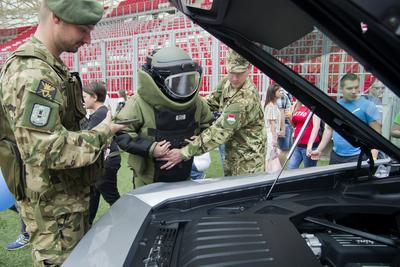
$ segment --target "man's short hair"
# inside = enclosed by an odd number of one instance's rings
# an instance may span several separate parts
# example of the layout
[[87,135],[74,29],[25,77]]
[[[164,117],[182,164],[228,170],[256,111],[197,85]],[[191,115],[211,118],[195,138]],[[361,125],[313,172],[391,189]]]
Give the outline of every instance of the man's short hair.
[[357,75],[353,73],[348,73],[344,75],[340,80],[340,88],[343,88],[345,81],[353,81],[358,80],[359,82],[359,78],[358,75]]

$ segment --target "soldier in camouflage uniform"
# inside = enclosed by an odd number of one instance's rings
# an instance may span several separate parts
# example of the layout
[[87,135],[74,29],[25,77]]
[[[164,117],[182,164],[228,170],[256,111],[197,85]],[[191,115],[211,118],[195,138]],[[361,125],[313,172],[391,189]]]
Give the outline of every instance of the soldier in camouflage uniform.
[[40,22],[34,36],[14,52],[5,64],[0,75],[0,113],[1,139],[16,143],[25,169],[23,193],[16,194],[21,211],[21,216],[26,224],[32,246],[32,255],[35,266],[60,266],[77,243],[88,229],[89,184],[98,175],[97,171],[102,166],[102,150],[113,133],[124,127],[111,123],[111,115],[91,131],[80,131],[79,121],[86,115],[83,107],[81,86],[79,76],[70,74],[68,68],[59,57],[62,52],[76,52],[81,45],[90,42],[90,33],[103,14],[103,6],[96,1],[86,0],[45,0],[42,4],[40,12]]
[[263,112],[257,90],[249,77],[251,67],[250,63],[231,49],[228,58],[228,76],[223,79],[208,99],[208,103],[212,111],[217,111],[221,112],[220,117],[214,122],[212,126],[204,131],[198,136],[191,143],[179,150],[175,149],[170,151],[167,157],[162,159],[169,161],[161,167],[167,169],[175,165],[182,160],[186,160],[196,155],[200,155],[217,147],[221,144],[225,144],[225,156],[224,171],[226,176],[239,175],[252,173],[263,172],[265,164],[265,141]]

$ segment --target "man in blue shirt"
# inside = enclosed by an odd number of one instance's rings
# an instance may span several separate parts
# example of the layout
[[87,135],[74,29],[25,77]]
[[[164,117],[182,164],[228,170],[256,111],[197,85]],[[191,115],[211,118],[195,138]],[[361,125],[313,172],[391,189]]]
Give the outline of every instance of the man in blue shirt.
[[[340,89],[343,95],[342,99],[338,100],[338,103],[355,115],[357,117],[379,133],[381,132],[381,116],[375,104],[372,102],[360,96],[360,82],[358,76],[352,73],[349,73],[344,75],[340,81]],[[319,159],[320,154],[332,138],[333,142],[333,149],[330,156],[330,164],[344,163],[357,161],[361,150],[359,147],[353,147],[349,142],[327,125],[326,124],[320,145],[311,154],[311,159]],[[374,158],[376,158],[378,151],[373,149],[372,153]]]

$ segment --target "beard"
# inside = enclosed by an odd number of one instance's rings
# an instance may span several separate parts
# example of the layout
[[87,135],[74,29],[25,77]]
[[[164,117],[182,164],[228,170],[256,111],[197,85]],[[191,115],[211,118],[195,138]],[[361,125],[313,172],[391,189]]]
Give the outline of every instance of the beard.
[[76,44],[74,45],[70,45],[65,47],[64,50],[65,52],[72,53],[76,53],[82,45],[83,44]]
[[60,43],[60,47],[61,47],[63,52],[72,53],[76,53],[78,50],[84,43],[80,41],[78,42],[74,42],[66,37]]

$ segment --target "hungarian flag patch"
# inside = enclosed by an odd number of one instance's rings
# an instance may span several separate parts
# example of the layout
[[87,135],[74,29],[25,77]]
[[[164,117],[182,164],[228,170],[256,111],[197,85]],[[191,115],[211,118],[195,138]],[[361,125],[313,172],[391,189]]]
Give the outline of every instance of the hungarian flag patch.
[[236,123],[236,114],[228,114],[227,117],[226,122],[227,120],[228,124],[232,125]]

